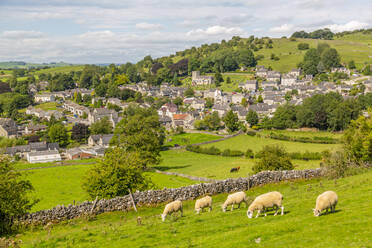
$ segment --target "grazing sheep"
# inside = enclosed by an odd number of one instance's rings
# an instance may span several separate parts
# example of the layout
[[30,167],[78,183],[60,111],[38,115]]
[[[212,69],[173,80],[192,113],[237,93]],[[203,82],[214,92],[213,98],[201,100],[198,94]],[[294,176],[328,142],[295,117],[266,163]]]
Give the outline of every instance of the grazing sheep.
[[197,214],[201,213],[199,212],[204,210],[202,209],[209,207],[209,213],[212,209],[212,197],[208,196],[206,196],[202,198],[197,200],[195,203],[195,210],[197,213]]
[[238,172],[240,170],[240,166],[238,167],[231,168],[230,173],[234,172]]
[[222,206],[223,213],[224,212],[226,212],[227,206],[232,205],[231,207],[231,211],[233,211],[234,207],[234,204],[238,204],[238,208],[240,208],[240,204],[243,202],[247,205],[247,200],[245,192],[238,192],[228,195],[228,196],[226,200]]
[[313,208],[314,216],[316,216],[317,217],[321,215],[321,213],[325,208],[327,214],[330,207],[331,212],[334,212],[338,201],[338,197],[336,193],[332,191],[326,191],[318,196],[316,200],[316,206],[314,210]]
[[255,199],[249,207],[247,213],[248,218],[252,218],[255,210],[259,210],[256,216],[256,219],[263,210],[264,213],[266,217],[266,212],[267,208],[271,208],[276,207],[276,211],[274,215],[274,216],[278,214],[277,213],[280,206],[281,210],[281,215],[285,214],[284,213],[284,206],[282,206],[282,203],[283,197],[281,193],[274,191],[276,192],[271,192],[264,194],[261,195],[255,198]]
[[161,214],[162,220],[164,222],[167,215],[171,215],[172,213],[180,211],[181,213],[181,217],[183,214],[183,209],[182,202],[180,200],[176,200],[166,205],[164,209],[162,216]]

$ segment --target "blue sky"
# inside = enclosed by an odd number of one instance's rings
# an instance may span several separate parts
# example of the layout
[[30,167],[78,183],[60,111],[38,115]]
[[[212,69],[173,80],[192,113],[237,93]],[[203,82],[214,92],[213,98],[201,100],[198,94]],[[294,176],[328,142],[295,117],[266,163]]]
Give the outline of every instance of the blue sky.
[[235,35],[246,37],[252,35],[278,37],[289,35],[298,30],[312,30],[327,27],[336,32],[355,29],[372,27],[372,0],[296,0],[292,1],[276,0],[163,0],[65,0],[0,0],[0,61],[19,60],[30,62],[40,62],[63,61],[73,63],[116,63],[135,62],[149,54],[154,57],[164,56],[186,48],[230,38]]

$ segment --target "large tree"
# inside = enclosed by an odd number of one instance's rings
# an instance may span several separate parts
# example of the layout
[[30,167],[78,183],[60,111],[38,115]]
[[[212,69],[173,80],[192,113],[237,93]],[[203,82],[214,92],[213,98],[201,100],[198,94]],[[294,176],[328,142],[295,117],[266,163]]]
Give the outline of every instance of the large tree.
[[112,142],[125,150],[129,152],[138,152],[143,160],[145,165],[152,164],[157,164],[160,160],[160,153],[165,137],[165,132],[164,128],[159,121],[158,113],[153,109],[145,109],[135,106],[129,106],[124,113],[124,118],[119,122],[115,128]]
[[276,145],[267,145],[262,148],[262,150],[255,156],[260,158],[260,160],[256,162],[252,169],[256,173],[267,170],[273,171],[276,170],[290,170],[294,169],[294,167],[289,156],[284,147]]
[[240,126],[239,120],[237,114],[231,110],[227,112],[223,119],[224,122],[229,132],[234,132],[238,130],[239,130]]
[[248,115],[247,113],[246,119],[247,123],[249,123],[251,127],[258,124],[259,120],[259,118],[257,112],[253,111],[254,110],[249,110]]
[[1,156],[0,159],[0,236],[7,234],[12,231],[13,222],[17,217],[22,215],[31,210],[32,206],[37,203],[37,200],[29,200],[29,193],[33,191],[33,187],[29,181],[24,179],[22,175],[14,169],[7,158]]
[[99,197],[100,198],[112,198],[125,195],[130,192],[134,192],[137,190],[144,190],[149,188],[152,184],[149,178],[144,175],[143,168],[146,163],[138,152],[129,152],[122,148],[118,147],[110,150],[106,153],[104,159],[97,163],[93,168],[89,170],[86,176],[84,177],[82,187],[88,193],[91,198]]
[[87,125],[80,123],[76,124],[72,127],[71,135],[71,139],[72,139],[78,142],[85,142],[89,136],[89,129]]
[[112,125],[108,118],[109,117],[105,117],[97,121],[91,125],[90,130],[91,134],[108,134],[112,133],[113,129]]
[[48,131],[48,135],[50,142],[54,142],[58,143],[61,147],[64,147],[68,145],[69,141],[69,136],[66,129],[62,124],[58,123],[55,124],[51,126],[50,127]]

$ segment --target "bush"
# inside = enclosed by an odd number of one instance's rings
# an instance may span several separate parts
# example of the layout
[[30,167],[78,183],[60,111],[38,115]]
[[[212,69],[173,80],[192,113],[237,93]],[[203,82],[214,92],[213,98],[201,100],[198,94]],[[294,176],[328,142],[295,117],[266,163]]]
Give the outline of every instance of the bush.
[[243,152],[236,150],[225,149],[221,154],[222,156],[237,157],[243,156],[244,154]]
[[302,160],[320,160],[322,158],[322,154],[318,152],[309,152],[307,151],[303,153],[299,152],[288,153],[291,159]]
[[248,158],[254,158],[254,153],[251,149],[247,149],[247,151],[245,153],[245,157]]
[[331,152],[327,151],[323,153],[323,161],[321,164],[321,168],[325,169],[324,170],[325,175],[330,178],[336,178],[343,177],[345,176],[348,169],[351,165],[350,160],[348,160],[346,155],[344,151],[342,150],[338,150],[340,151],[335,151],[331,153]]
[[298,45],[298,49],[301,50],[305,50],[309,49],[309,44],[307,43],[299,43]]
[[258,162],[256,162],[252,169],[253,169],[254,173],[258,173],[258,172],[267,170],[271,171],[278,170],[290,170],[294,169],[294,167],[289,156],[284,147],[276,145],[266,145],[268,146],[264,146],[262,150],[257,154],[260,159]]
[[256,133],[256,131],[248,130],[247,133],[247,135],[252,136],[256,136],[257,131]]
[[191,151],[192,152],[205,154],[212,155],[217,155],[233,157],[243,156],[244,154],[243,152],[236,150],[224,149],[226,150],[222,151],[219,149],[213,146],[212,146],[208,148],[203,148],[199,146],[197,146],[187,145],[186,148],[187,151]]

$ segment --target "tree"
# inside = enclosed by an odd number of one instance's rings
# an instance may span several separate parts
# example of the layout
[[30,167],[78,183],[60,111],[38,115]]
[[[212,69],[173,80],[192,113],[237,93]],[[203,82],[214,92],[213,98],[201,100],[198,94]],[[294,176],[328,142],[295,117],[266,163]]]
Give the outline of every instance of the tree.
[[48,135],[50,142],[54,142],[59,144],[62,147],[64,147],[68,145],[69,141],[69,136],[66,129],[62,124],[58,123],[57,123],[49,127]]
[[334,67],[338,67],[341,65],[340,62],[340,57],[336,49],[332,48],[331,48],[324,50],[321,54],[321,61],[326,69],[329,70]]
[[257,101],[258,103],[262,103],[263,102],[263,98],[262,95],[259,95]]
[[185,97],[190,97],[194,96],[194,90],[193,89],[189,87],[190,88],[187,88],[184,94],[185,94]]
[[123,119],[119,122],[115,128],[112,142],[125,150],[129,152],[139,152],[141,159],[143,159],[145,166],[159,163],[160,153],[165,137],[165,132],[164,128],[159,121],[158,113],[153,109],[145,109],[135,106],[129,106],[124,113]]
[[222,82],[224,81],[221,73],[220,72],[216,72],[214,76],[216,84],[221,85]]
[[258,114],[254,111],[253,110],[249,110],[248,115],[247,113],[246,120],[248,124],[249,122],[250,126],[250,127],[254,126],[258,124],[259,120]]
[[351,69],[356,69],[356,66],[354,60],[351,60],[348,64],[348,68]]
[[249,103],[247,99],[245,98],[243,98],[241,102],[241,104],[243,107],[247,107]]
[[303,62],[301,62],[300,66],[304,71],[305,74],[314,75],[316,75],[318,72],[317,67],[320,61],[320,55],[318,50],[314,48],[311,48],[305,53],[304,57]]
[[299,43],[298,45],[298,49],[301,50],[305,50],[309,49],[309,44],[307,43]]
[[91,134],[108,134],[112,133],[113,128],[111,123],[108,118],[109,117],[105,117],[101,119],[92,124],[90,128]]
[[80,123],[76,123],[72,128],[71,135],[71,139],[72,139],[78,142],[86,142],[86,141],[89,136],[89,129],[87,125]]
[[211,114],[206,115],[203,120],[196,120],[194,124],[194,127],[199,130],[206,130],[215,131],[221,128],[221,120],[217,112],[216,111]]
[[276,145],[267,145],[262,148],[262,150],[255,156],[260,158],[260,160],[256,162],[252,169],[253,169],[254,173],[257,173],[261,171],[271,170],[269,171],[282,170],[292,170],[295,168],[294,167],[289,156],[284,147]]
[[95,89],[95,93],[100,97],[104,97],[106,94],[107,89],[107,85],[103,83],[100,83]]
[[225,125],[229,131],[230,132],[234,132],[238,130],[239,130],[240,125],[239,120],[237,114],[231,110],[227,112],[223,119]]
[[226,84],[231,84],[231,79],[232,78],[228,77],[226,79]]
[[173,102],[175,104],[178,106],[181,106],[183,103],[183,99],[180,97],[178,97],[174,99]]
[[0,159],[0,236],[8,234],[12,231],[13,226],[13,222],[20,216],[31,210],[32,206],[34,206],[38,201],[35,199],[31,201],[29,198],[29,193],[33,191],[34,189],[30,182],[30,181],[24,179],[23,175],[15,170],[6,157],[1,156]]
[[145,190],[151,187],[152,184],[149,178],[144,175],[143,168],[145,163],[138,152],[129,152],[122,148],[117,147],[111,150],[106,153],[104,159],[97,163],[93,168],[89,170],[87,174],[83,179],[82,188],[88,193],[91,198],[113,198],[119,196],[124,196],[130,192],[134,192],[137,190]]

